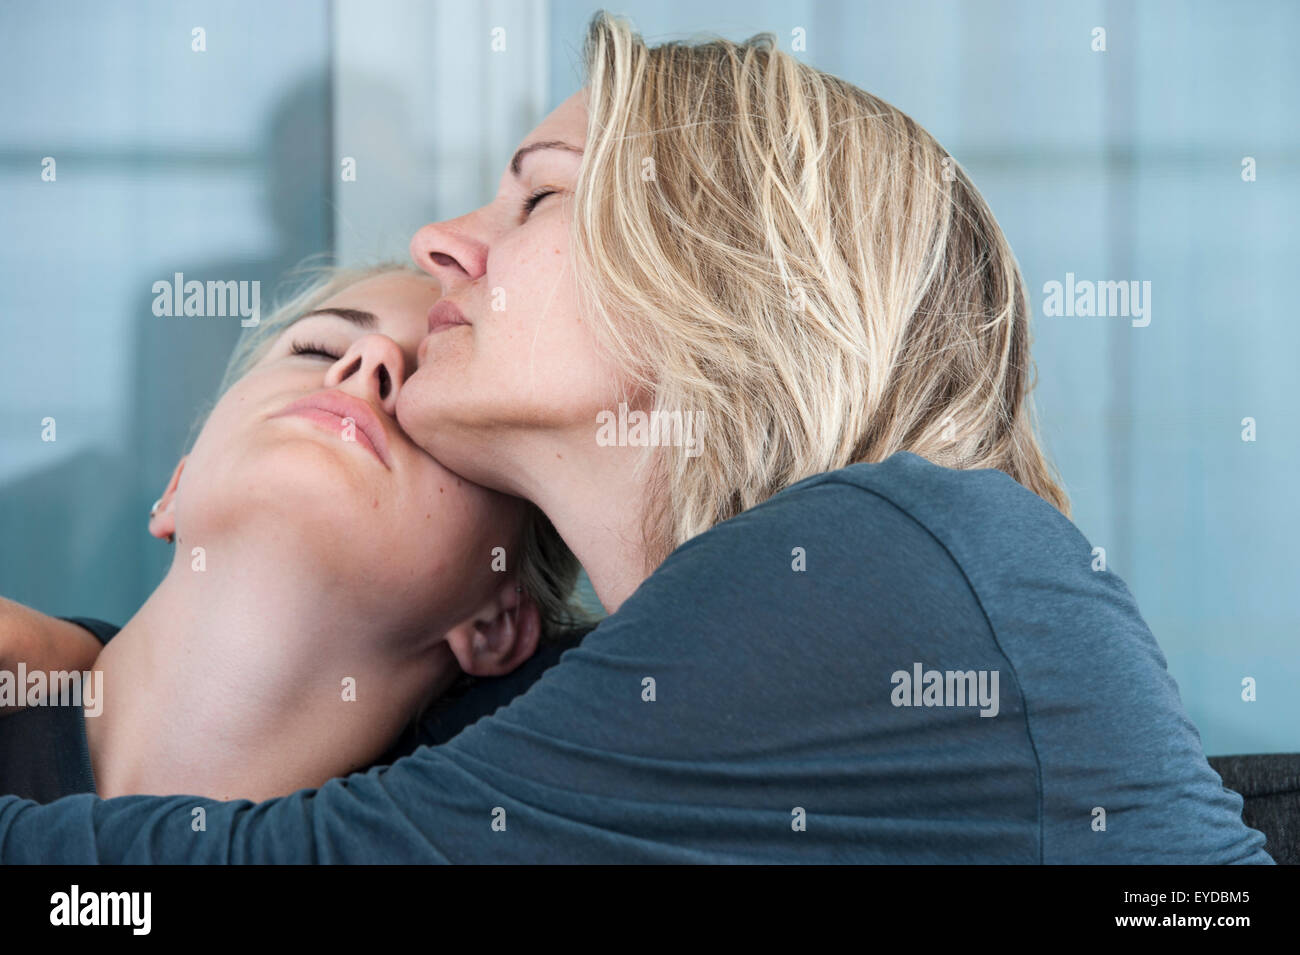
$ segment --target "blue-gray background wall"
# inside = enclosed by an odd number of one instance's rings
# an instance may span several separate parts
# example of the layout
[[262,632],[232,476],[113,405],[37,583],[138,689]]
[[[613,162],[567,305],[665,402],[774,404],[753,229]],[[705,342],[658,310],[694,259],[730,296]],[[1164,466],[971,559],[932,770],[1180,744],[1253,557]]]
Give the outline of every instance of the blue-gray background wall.
[[[1300,750],[1300,596],[1293,542],[1300,520],[1293,476],[1300,468],[1300,424],[1294,387],[1300,335],[1291,307],[1300,197],[1300,5],[1289,2],[740,2],[640,2],[617,4],[652,42],[706,31],[737,39],[768,30],[787,51],[799,30],[807,45],[795,55],[890,100],[925,125],[972,174],[1008,234],[1032,290],[1041,428],[1073,501],[1075,521],[1130,587],[1163,648],[1209,754]],[[485,202],[512,147],[543,115],[579,87],[582,31],[595,6],[577,2],[293,2],[5,4],[0,10],[0,355],[0,593],[50,611],[126,620],[160,578],[169,550],[145,534],[144,523],[223,367],[238,321],[157,319],[150,310],[152,282],[171,277],[260,280],[267,298],[286,269],[309,254],[331,252],[344,262],[403,257],[414,228]],[[1043,284],[1066,278],[1150,281],[1152,322],[1043,316]],[[340,180],[341,157],[356,160],[357,181]],[[40,441],[44,417],[57,419],[57,441]],[[56,182],[40,179],[45,156],[57,160]],[[1258,701],[1241,700],[1244,677],[1257,681]],[[205,29],[207,51],[191,50],[193,28]],[[1257,441],[1242,441],[1243,418],[1256,421]],[[1243,159],[1255,159],[1257,180],[1242,181]],[[1094,51],[1094,28],[1106,29],[1106,51]]]

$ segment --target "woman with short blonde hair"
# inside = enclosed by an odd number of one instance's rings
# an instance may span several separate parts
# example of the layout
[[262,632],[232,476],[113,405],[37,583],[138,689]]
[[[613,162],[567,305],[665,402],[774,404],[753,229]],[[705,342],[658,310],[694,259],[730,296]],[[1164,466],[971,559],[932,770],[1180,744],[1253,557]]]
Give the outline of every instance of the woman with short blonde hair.
[[703,412],[708,444],[699,460],[662,452],[655,457],[651,496],[662,505],[647,528],[652,565],[682,542],[808,476],[908,450],[946,468],[999,468],[1069,516],[1068,499],[1039,444],[1031,399],[1030,312],[1020,268],[994,216],[959,164],[918,123],[885,101],[782,53],[767,34],[746,42],[668,43],[650,50],[618,19],[597,19],[587,40],[590,80],[588,157],[575,189],[574,274],[597,339],[633,384],[653,391],[657,407]]

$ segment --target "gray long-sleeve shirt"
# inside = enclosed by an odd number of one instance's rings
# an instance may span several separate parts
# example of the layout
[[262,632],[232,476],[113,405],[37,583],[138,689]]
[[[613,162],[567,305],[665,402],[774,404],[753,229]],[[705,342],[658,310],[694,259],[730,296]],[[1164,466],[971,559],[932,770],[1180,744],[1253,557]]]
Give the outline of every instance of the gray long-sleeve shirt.
[[997,470],[952,471],[904,453],[808,479],[680,547],[620,608],[512,702],[438,746],[424,746],[393,764],[260,804],[176,797],[73,795],[44,806],[14,797],[0,798],[0,862],[697,862],[1270,863],[1262,834],[1241,823],[1242,800],[1210,769],[1159,648],[1125,585],[1111,572],[1093,570],[1090,544],[1062,514]]

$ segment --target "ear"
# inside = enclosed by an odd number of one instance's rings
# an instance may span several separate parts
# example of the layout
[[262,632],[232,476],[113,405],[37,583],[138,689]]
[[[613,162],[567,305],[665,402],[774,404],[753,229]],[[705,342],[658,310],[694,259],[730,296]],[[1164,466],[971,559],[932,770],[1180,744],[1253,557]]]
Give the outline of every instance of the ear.
[[169,539],[175,536],[175,512],[174,508],[175,498],[180,478],[188,456],[182,456],[177,465],[165,489],[156,511],[151,515],[148,524],[148,530],[151,535],[160,539]]
[[516,591],[515,580],[509,579],[502,583],[493,597],[480,611],[448,632],[445,639],[464,672],[474,676],[500,676],[511,672],[533,655],[540,639],[541,629],[540,611],[530,595]]

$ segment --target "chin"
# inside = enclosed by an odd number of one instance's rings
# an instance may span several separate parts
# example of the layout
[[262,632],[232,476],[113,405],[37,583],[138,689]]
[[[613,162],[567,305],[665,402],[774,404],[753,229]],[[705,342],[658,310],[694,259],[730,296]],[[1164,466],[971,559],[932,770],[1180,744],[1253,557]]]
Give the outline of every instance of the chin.
[[446,379],[436,377],[426,371],[428,365],[423,365],[404,384],[398,398],[396,412],[397,422],[416,444],[424,445],[419,436],[433,433],[435,429],[431,427],[434,409],[445,407],[446,401],[438,396],[440,385],[446,386]]
[[346,444],[340,440],[309,436],[300,441],[286,441],[275,456],[264,462],[265,480],[275,484],[290,496],[295,493],[315,501],[333,501],[333,510],[339,511],[342,496],[364,502],[366,510],[379,505],[392,496],[395,473],[388,470],[364,447],[358,444]]
[[331,446],[329,438],[279,435],[236,461],[226,461],[219,480],[204,482],[197,495],[187,494],[186,509],[202,515],[202,523],[211,527],[256,524],[283,530],[301,527],[304,531],[323,530],[335,543],[348,532],[353,508],[373,522],[374,506],[381,506],[392,493],[384,479],[393,476],[378,463],[364,459],[370,453],[361,447]]

